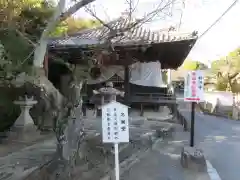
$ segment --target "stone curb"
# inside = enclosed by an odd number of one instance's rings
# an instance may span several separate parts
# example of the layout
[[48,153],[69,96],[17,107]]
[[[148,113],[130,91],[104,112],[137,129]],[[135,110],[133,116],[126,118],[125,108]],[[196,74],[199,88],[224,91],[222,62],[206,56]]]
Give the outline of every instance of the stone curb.
[[[212,165],[210,162],[211,161],[206,160],[207,168],[207,172],[210,178],[210,180],[221,180],[221,179],[217,171]],[[180,114],[182,112],[178,110]],[[186,123],[188,124],[187,120]]]
[[[218,173],[214,167],[213,169],[213,167],[209,160],[206,160],[207,170],[207,172],[210,178],[210,180],[221,180],[221,179]],[[180,114],[181,111],[182,110],[178,110]],[[188,127],[188,123],[186,120],[187,125]]]
[[212,164],[207,160],[206,159],[207,168],[207,172],[210,178],[210,180],[221,180],[221,179],[218,173],[215,168],[213,168]]

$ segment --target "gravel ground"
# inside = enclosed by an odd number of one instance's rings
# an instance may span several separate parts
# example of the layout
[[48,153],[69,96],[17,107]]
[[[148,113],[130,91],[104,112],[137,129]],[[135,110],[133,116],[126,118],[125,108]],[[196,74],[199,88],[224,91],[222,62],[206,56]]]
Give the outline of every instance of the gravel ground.
[[[43,141],[43,142],[30,146],[21,150],[17,152],[13,152],[9,153],[9,155],[2,157],[0,157],[0,180],[14,180],[18,179],[26,173],[26,171],[30,171],[37,167],[38,167],[45,162],[46,162],[51,158],[55,151],[56,145],[55,146],[56,143],[54,138]],[[164,162],[165,161],[171,165],[173,161],[176,163],[178,162],[174,160],[168,159],[170,158],[166,156],[162,157],[164,156],[159,157],[160,159],[158,159],[159,150],[154,149],[151,153],[146,156],[148,160],[152,159],[152,168],[149,173],[155,169],[155,170],[160,169],[157,167],[161,167],[157,164],[161,161],[162,158],[165,158]],[[166,112],[162,113],[155,113],[147,112],[145,116],[145,117],[150,115],[149,114],[153,117],[158,117],[159,120],[160,121],[164,120],[169,117]],[[15,144],[14,147],[14,151],[16,151],[17,144]],[[19,149],[23,148],[25,146],[23,146],[19,144]],[[136,167],[141,166],[146,163],[143,163],[139,165],[136,165]],[[162,123],[165,124],[169,127],[169,123]],[[164,176],[164,174],[160,173],[162,175],[158,177]],[[8,149],[13,150],[10,146]],[[130,171],[134,173],[134,169]],[[99,126],[101,126],[101,123],[98,123]],[[147,130],[151,129],[148,126]],[[138,130],[139,129],[136,129],[136,135]],[[135,117],[136,119],[136,115],[132,115]],[[175,171],[179,171],[181,170],[177,170]],[[127,176],[126,179],[124,178],[126,180],[127,180]]]

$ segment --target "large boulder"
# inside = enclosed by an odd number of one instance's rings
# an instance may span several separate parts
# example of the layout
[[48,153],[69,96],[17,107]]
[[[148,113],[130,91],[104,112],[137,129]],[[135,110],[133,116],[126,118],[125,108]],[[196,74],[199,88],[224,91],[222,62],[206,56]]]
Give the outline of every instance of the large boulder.
[[194,147],[183,147],[181,155],[181,165],[185,168],[187,168],[191,170],[199,172],[203,172],[206,171],[207,167],[206,165],[206,161],[202,150]]

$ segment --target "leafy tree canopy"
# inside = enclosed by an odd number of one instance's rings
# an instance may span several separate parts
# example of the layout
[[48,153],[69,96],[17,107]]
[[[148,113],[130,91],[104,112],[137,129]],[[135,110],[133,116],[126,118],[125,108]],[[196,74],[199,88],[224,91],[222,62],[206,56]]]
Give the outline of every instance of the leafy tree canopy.
[[213,61],[211,67],[212,71],[217,72],[226,72],[230,70],[228,69],[231,69],[231,73],[240,72],[240,48],[238,48],[228,54],[226,57],[222,58],[218,59],[220,60]]
[[211,69],[213,74],[215,74],[217,81],[216,88],[219,90],[229,90],[233,92],[240,92],[240,85],[236,79],[240,72],[240,48],[238,48],[233,51],[229,53],[226,57],[220,59],[212,62],[212,64]]
[[54,32],[51,33],[51,36],[61,36],[65,34],[73,34],[81,30],[95,27],[100,25],[100,22],[90,19],[77,18],[71,17],[66,20],[62,22],[56,27]]
[[[7,57],[7,61],[12,61],[8,66],[15,66],[14,71],[25,71],[32,62],[34,46],[40,38],[42,32],[46,26],[47,22],[54,12],[54,8],[55,4],[49,1],[47,3],[43,0],[2,0],[0,3],[0,43],[3,47],[2,48]],[[53,36],[61,36],[67,33],[67,34],[74,33],[83,29],[90,28],[100,25],[100,22],[88,19],[76,18],[71,17],[64,21],[60,23],[50,35]],[[1,70],[6,70],[6,68],[2,68]],[[0,74],[7,74],[4,72]]]
[[185,70],[196,70],[203,69],[201,70],[206,69],[207,69],[207,66],[204,64],[200,62],[191,60],[186,60],[181,67],[182,68]]

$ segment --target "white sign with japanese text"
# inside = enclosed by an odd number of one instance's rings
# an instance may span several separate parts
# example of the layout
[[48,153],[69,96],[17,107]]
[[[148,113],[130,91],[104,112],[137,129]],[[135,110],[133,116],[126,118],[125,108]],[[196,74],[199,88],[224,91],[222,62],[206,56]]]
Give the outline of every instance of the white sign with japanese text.
[[204,79],[203,72],[200,70],[196,71],[194,71],[188,72],[185,78],[184,91],[184,101],[191,102],[200,102],[204,101]]
[[102,107],[102,138],[104,143],[120,143],[129,142],[129,133],[128,114],[128,106],[126,106],[122,104],[115,101],[113,101],[103,106]]

